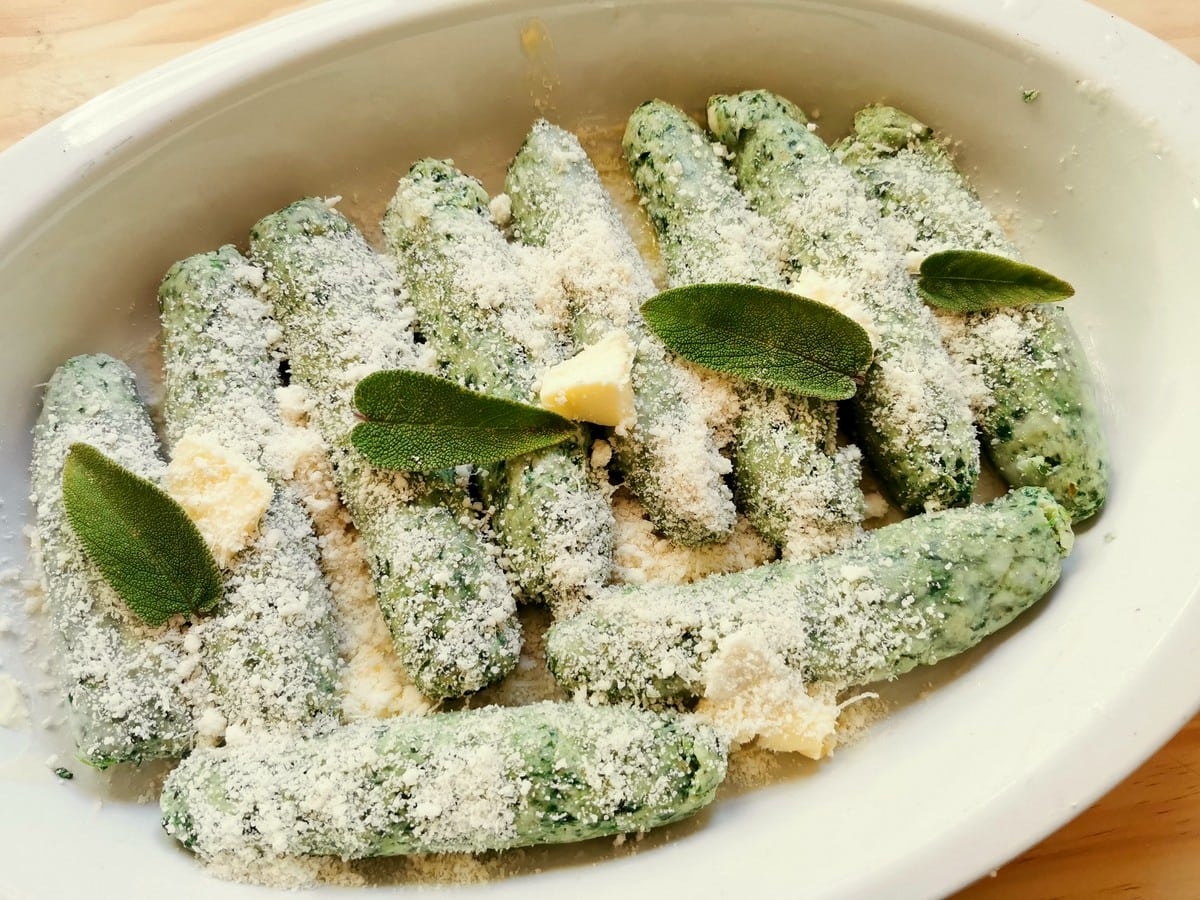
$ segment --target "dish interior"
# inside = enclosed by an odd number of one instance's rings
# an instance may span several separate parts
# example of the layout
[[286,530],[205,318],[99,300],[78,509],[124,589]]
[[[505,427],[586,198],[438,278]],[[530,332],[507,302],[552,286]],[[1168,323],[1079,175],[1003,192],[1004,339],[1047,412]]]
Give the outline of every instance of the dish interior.
[[[877,99],[900,105],[961,142],[960,157],[987,201],[1010,216],[1012,232],[1029,260],[1074,282],[1071,316],[1092,359],[1106,413],[1115,477],[1108,509],[1083,530],[1060,587],[1022,622],[976,651],[891,686],[897,709],[864,740],[820,765],[784,762],[771,787],[728,792],[700,819],[621,851],[608,842],[547,852],[486,889],[490,897],[633,887],[711,896],[717,888],[803,884],[807,896],[849,896],[902,883],[901,893],[943,893],[1005,859],[1090,801],[1150,749],[1129,712],[1162,697],[1145,693],[1166,659],[1177,659],[1181,678],[1196,668],[1182,629],[1196,622],[1197,489],[1183,480],[1196,445],[1195,248],[1200,245],[1196,158],[1125,98],[1126,86],[1022,39],[1019,10],[1006,31],[931,7],[919,10],[881,2],[538,4],[510,2],[385,14],[364,4],[318,39],[327,9],[282,26],[299,50],[265,39],[256,62],[235,61],[253,43],[207,55],[221,89],[199,88],[189,67],[79,109],[52,128],[63,154],[84,166],[0,229],[6,352],[0,362],[0,511],[3,566],[23,567],[29,437],[41,385],[58,363],[74,353],[107,351],[146,371],[154,365],[156,282],[175,259],[244,238],[254,220],[302,195],[343,195],[341,208],[371,233],[398,177],[420,156],[450,157],[494,191],[529,125],[540,114],[570,129],[614,125],[650,95],[699,111],[709,93],[767,86],[819,115],[820,133],[830,141],[846,132],[853,109]],[[258,889],[211,881],[156,828],[156,806],[137,805],[134,788],[88,772],[60,785],[43,763],[51,752],[70,758],[63,732],[0,730],[0,841],[10,846],[70,849],[70,865],[47,865],[53,851],[11,854],[0,877],[0,891],[23,897],[69,897],[83,870],[98,896],[152,897],[203,881],[206,897],[260,896]],[[0,644],[2,666],[32,688],[35,723],[53,710],[42,694],[44,647],[27,654],[24,600],[11,570],[1,613],[15,622]],[[0,180],[29,164],[28,149],[0,160]],[[126,130],[137,133],[95,158],[95,147]],[[1192,703],[1171,691],[1175,720],[1181,724]],[[156,103],[172,92],[185,98],[167,116]],[[572,865],[595,860],[604,865],[580,873]]]

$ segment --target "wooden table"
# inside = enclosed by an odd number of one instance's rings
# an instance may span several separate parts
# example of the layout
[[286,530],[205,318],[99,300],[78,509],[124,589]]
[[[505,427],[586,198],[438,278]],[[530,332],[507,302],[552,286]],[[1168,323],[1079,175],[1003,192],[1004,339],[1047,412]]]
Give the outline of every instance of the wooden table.
[[[143,71],[239,29],[308,5],[310,0],[4,0],[0,7],[0,149],[91,97]],[[1068,825],[1008,865],[959,894],[957,900],[1037,900],[1118,897],[1134,900],[1149,898],[1200,898],[1200,716],[1116,789]],[[1098,5],[1137,24],[1200,60],[1200,0],[1098,0]]]

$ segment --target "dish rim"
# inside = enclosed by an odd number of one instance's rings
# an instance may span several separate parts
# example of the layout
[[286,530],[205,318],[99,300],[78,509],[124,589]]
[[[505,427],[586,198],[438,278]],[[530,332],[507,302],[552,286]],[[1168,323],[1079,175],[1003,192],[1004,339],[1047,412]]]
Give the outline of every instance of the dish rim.
[[[20,253],[20,232],[59,207],[74,183],[120,151],[125,144],[169,129],[173,118],[202,106],[246,81],[307,57],[402,23],[428,19],[435,28],[487,14],[500,15],[543,4],[546,0],[411,0],[403,5],[381,0],[344,0],[295,11],[202,47],[105,92],[0,152],[0,193],[9,198],[7,213],[0,222],[0,244]],[[1105,717],[1094,719],[1024,783],[981,811],[947,842],[855,883],[855,889],[901,890],[903,896],[943,895],[962,887],[1036,843],[1082,811],[1084,805],[1064,805],[1058,798],[1069,795],[1088,805],[1117,785],[1177,732],[1200,708],[1200,698],[1190,686],[1200,682],[1200,658],[1191,635],[1200,634],[1200,575],[1180,616],[1152,658],[1124,683],[1122,692],[1107,703]],[[1200,171],[1200,120],[1188,117],[1184,97],[1200,97],[1200,64],[1129,23],[1080,0],[1025,4],[1018,31],[1013,31],[1014,13],[989,0],[858,0],[860,10],[908,11],[1006,41],[1021,40],[1039,54],[1052,54],[1059,65],[1087,72],[1107,65],[1105,84],[1116,102],[1140,109],[1194,178]],[[689,5],[695,0],[616,0],[620,6]],[[786,0],[794,6],[838,6],[825,0]],[[1158,85],[1174,83],[1169,96]]]

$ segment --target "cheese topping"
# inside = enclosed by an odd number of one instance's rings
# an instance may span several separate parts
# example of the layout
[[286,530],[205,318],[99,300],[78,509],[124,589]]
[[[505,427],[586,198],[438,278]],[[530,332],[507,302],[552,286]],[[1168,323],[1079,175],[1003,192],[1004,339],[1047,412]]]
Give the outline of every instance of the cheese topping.
[[401,666],[376,594],[363,541],[339,497],[327,447],[317,431],[309,423],[311,399],[302,385],[295,383],[275,390],[284,426],[281,441],[273,448],[280,457],[280,464],[307,507],[317,533],[322,563],[329,582],[340,634],[340,653],[346,664],[341,672],[343,716],[349,721],[405,715],[422,715],[430,711],[433,704],[413,685]]
[[548,369],[543,375],[540,398],[544,407],[567,417],[606,426],[619,427],[631,424],[636,416],[632,378],[632,367],[635,353],[633,345],[625,331],[618,329],[609,332],[597,342],[570,358]]
[[29,713],[22,691],[20,683],[9,674],[0,673],[0,728],[16,729],[28,723],[29,719]]
[[798,670],[788,667],[781,655],[772,648],[759,626],[748,626],[722,640],[717,651],[704,666],[705,694],[696,707],[695,713],[741,745],[757,737],[759,748],[780,752],[796,752],[813,759],[820,759],[830,754],[836,742],[836,727],[839,708],[833,696],[824,697],[810,692]]
[[878,346],[880,340],[871,313],[854,294],[854,286],[848,279],[836,277],[830,274],[820,274],[809,265],[791,276],[788,285],[790,291],[834,308],[861,326],[868,334],[874,346]]
[[775,548],[758,534],[743,516],[738,516],[732,535],[726,541],[692,547],[687,547],[674,543],[657,533],[642,504],[623,487],[611,496],[615,523],[614,574],[618,583],[635,584],[660,583],[686,584],[712,575],[740,571],[762,564],[776,556]]
[[240,454],[224,446],[210,433],[189,431],[176,444],[172,460],[167,468],[164,483],[165,491],[182,506],[197,527],[220,567],[228,567],[236,555],[248,546],[257,532],[259,523],[273,496],[273,490],[264,472]]

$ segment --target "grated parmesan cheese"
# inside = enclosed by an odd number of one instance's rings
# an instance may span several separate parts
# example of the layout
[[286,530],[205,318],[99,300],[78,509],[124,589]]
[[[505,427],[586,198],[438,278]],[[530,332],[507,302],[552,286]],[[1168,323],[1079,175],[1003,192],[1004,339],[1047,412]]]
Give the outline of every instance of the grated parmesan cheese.
[[662,583],[677,584],[691,583],[714,574],[730,573],[754,567],[775,557],[775,548],[761,537],[744,517],[740,516],[730,537],[723,542],[695,547],[687,547],[671,542],[658,534],[640,502],[625,490],[618,490],[612,498],[615,521],[614,574],[618,582],[630,584]]
[[318,432],[308,426],[309,402],[302,386],[294,384],[276,390],[285,427],[281,440],[269,448],[306,505],[317,532],[322,565],[329,583],[339,628],[339,653],[346,662],[340,674],[343,715],[349,721],[398,715],[423,715],[434,706],[412,683],[401,666],[385,620],[379,607],[365,550],[348,511],[339,500],[328,451]]
[[29,711],[23,693],[21,685],[14,677],[6,673],[0,673],[0,728],[16,729],[27,725],[29,721]]
[[227,569],[235,556],[249,545],[273,496],[273,490],[264,471],[238,452],[223,445],[214,433],[190,430],[176,443],[162,483],[166,492],[181,505],[200,532],[219,565]]
[[820,759],[830,754],[836,742],[836,728],[839,709],[831,689],[815,688],[811,691],[797,670],[788,666],[779,652],[771,647],[759,627],[751,625],[723,638],[703,668],[703,694],[695,713],[725,734],[736,744],[745,744],[757,738],[758,747],[779,752],[796,752],[813,759]]

